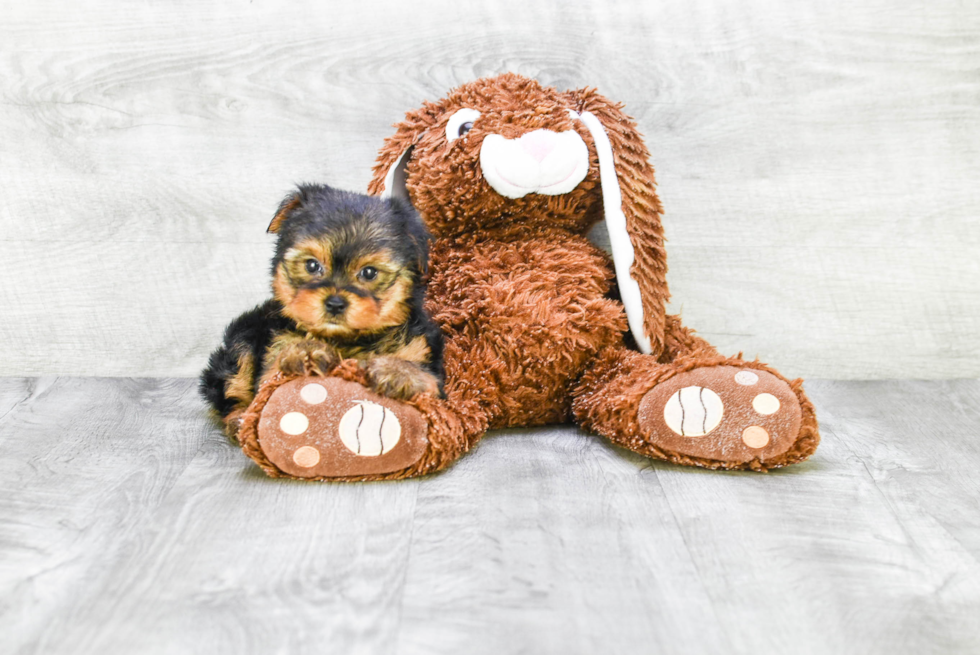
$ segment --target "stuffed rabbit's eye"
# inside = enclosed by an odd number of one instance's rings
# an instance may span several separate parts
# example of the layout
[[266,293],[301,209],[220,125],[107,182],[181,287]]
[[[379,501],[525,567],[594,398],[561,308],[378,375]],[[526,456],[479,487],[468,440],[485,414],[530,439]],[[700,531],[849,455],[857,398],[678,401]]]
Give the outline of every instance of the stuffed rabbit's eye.
[[311,258],[306,260],[305,264],[305,268],[308,273],[312,275],[317,275],[322,274],[323,268],[319,261]]
[[459,110],[452,115],[449,120],[446,127],[446,135],[447,141],[451,142],[458,138],[463,136],[472,129],[474,121],[480,116],[480,112],[473,109],[465,108]]

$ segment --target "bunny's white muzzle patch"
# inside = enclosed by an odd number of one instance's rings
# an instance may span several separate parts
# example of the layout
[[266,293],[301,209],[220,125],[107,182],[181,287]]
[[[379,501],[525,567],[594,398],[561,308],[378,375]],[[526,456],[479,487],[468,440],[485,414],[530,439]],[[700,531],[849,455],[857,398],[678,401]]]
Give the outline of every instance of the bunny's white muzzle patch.
[[484,178],[496,192],[505,197],[515,199],[530,193],[549,195],[560,195],[572,191],[587,175],[589,168],[589,155],[587,146],[579,135],[573,130],[558,132],[540,128],[515,139],[509,139],[497,134],[487,135],[482,142],[480,154],[480,163]]

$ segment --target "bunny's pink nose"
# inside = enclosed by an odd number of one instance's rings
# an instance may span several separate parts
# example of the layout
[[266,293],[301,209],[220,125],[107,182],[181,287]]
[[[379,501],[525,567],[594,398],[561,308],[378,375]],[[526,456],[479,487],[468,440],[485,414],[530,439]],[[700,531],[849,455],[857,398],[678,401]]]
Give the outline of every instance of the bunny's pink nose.
[[556,133],[550,130],[540,129],[524,134],[520,139],[522,149],[539,162],[543,161],[547,156],[556,146],[558,140]]

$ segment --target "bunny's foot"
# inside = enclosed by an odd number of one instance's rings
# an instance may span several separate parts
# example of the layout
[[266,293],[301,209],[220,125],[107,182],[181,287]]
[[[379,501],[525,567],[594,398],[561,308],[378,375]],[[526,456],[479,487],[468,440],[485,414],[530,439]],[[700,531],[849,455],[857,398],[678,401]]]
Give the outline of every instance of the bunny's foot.
[[351,360],[343,364],[329,376],[311,375],[292,376],[276,373],[262,385],[255,399],[242,416],[239,439],[244,451],[271,476],[323,480],[362,480],[404,478],[430,473],[449,465],[469,447],[460,417],[443,401],[426,392],[404,401],[385,397],[368,388],[366,374]]
[[640,402],[637,418],[641,433],[652,444],[662,450],[694,458],[723,462],[736,466],[756,461],[762,466],[770,467],[780,465],[781,459],[795,443],[800,433],[802,415],[801,404],[788,383],[763,370],[730,366],[710,366],[690,370],[676,375],[653,387]]
[[619,445],[639,453],[681,464],[713,468],[765,470],[784,466],[807,459],[820,443],[813,406],[803,393],[801,381],[789,382],[761,363],[714,356],[662,364],[647,355],[622,351],[601,357],[577,389],[574,410],[576,418],[583,426],[594,430]]

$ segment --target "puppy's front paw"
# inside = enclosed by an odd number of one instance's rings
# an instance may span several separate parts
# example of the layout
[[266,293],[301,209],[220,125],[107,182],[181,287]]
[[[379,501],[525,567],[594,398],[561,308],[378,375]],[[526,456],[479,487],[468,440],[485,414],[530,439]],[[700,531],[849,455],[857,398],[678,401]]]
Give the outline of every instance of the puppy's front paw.
[[284,373],[288,375],[318,375],[323,376],[330,372],[340,361],[340,357],[336,351],[326,344],[312,339],[307,339],[290,345],[282,350],[277,359],[277,366]]
[[440,396],[439,381],[435,376],[410,362],[392,357],[380,357],[366,361],[364,366],[372,389],[378,393],[389,398],[400,400],[407,400],[421,393],[429,393],[435,396]]

